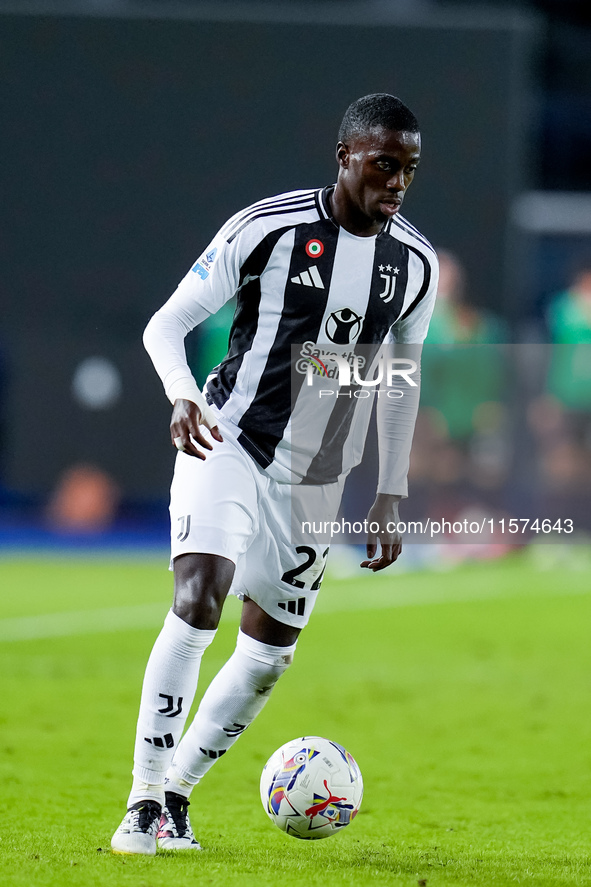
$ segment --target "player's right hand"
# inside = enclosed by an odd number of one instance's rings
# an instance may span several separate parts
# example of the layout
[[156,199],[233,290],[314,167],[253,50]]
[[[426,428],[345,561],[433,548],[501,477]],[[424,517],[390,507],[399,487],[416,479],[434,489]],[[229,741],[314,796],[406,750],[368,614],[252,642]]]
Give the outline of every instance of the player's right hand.
[[[170,426],[171,439],[173,446],[182,452],[203,460],[207,457],[195,444],[197,443],[206,450],[212,450],[212,445],[202,434],[200,427],[206,423],[199,407],[192,401],[184,399],[177,399],[174,403]],[[224,441],[217,425],[210,428],[211,437],[220,442]]]

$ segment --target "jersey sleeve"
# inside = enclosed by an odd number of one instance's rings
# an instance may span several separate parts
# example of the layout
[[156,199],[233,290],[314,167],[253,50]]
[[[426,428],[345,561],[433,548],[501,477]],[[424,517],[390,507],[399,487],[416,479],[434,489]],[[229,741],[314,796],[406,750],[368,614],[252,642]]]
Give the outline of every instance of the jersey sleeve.
[[429,255],[423,255],[421,265],[423,266],[416,271],[414,279],[411,283],[415,286],[417,293],[415,300],[404,314],[392,327],[392,340],[399,344],[422,344],[426,337],[434,307],[437,293],[439,273],[439,268],[437,258],[434,252],[429,251]]
[[407,497],[408,493],[407,473],[409,469],[410,455],[420,396],[420,367],[422,344],[403,345],[390,343],[384,346],[384,353],[387,361],[393,359],[400,370],[394,383],[396,391],[387,385],[382,385],[379,394],[376,416],[377,422],[379,461],[378,492]]
[[427,333],[436,298],[438,283],[438,264],[436,256],[424,254],[411,283],[417,293],[409,309],[392,327],[385,344],[386,353],[399,359],[410,361],[414,366],[411,385],[410,376],[398,378],[396,385],[402,394],[400,398],[391,399],[386,391],[381,393],[377,409],[379,464],[378,492],[406,497],[408,493],[407,477],[410,460],[410,455],[420,396],[420,366],[422,345]]
[[202,395],[187,363],[184,342],[185,336],[200,323],[216,312],[233,297],[240,285],[240,274],[242,265],[256,242],[256,226],[249,226],[244,233],[228,241],[224,234],[227,224],[216,236],[185,276],[167,302],[156,312],[147,325],[143,338],[146,349],[164,386],[167,396],[172,403],[179,397],[201,403]]

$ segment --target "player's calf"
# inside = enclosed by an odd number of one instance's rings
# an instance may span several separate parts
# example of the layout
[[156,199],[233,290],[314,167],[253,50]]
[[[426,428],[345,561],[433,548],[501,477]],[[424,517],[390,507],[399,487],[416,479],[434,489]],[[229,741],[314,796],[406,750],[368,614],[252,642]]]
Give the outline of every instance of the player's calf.
[[227,751],[254,720],[266,703],[276,682],[292,662],[295,646],[279,647],[260,643],[240,631],[235,652],[211,683],[204,695],[193,723],[181,741],[167,775],[167,788],[187,798],[193,787]]

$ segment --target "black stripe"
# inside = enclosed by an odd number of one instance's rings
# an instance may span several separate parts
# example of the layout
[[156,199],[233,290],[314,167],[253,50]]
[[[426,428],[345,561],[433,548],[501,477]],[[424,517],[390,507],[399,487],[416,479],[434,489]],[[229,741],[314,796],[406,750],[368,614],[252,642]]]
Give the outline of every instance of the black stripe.
[[334,219],[330,203],[330,197],[333,193],[335,189],[336,185],[332,184],[334,185],[327,186],[323,189],[320,194],[320,198],[324,212],[327,218],[331,220],[336,226],[337,224]]
[[[357,341],[362,346],[359,350],[365,360],[365,367],[369,367],[392,325],[396,322],[402,308],[408,280],[409,247],[387,234],[388,222],[376,239],[370,292],[365,316]],[[342,389],[329,418],[320,448],[311,462],[302,484],[319,484],[336,482],[343,469],[344,448],[352,426],[356,406],[363,402],[354,396],[360,385],[353,385],[348,389]],[[394,283],[393,298],[389,302],[385,301]],[[394,268],[398,268],[398,274],[393,274]],[[360,377],[366,378],[363,369]],[[350,390],[351,398],[345,396]],[[385,290],[385,299],[380,295]]]
[[315,208],[315,204],[313,200],[300,206],[296,206],[282,209],[283,210],[274,209],[258,213],[244,221],[241,227],[236,230],[227,238],[227,242],[231,243],[246,227],[257,219],[269,216],[277,216],[292,213],[300,212]]
[[251,214],[267,208],[284,206],[293,202],[312,199],[316,191],[310,190],[297,195],[287,196],[279,196],[262,200],[248,207],[236,214],[224,224],[219,233],[223,235],[230,232],[235,226],[239,225]]
[[[382,344],[388,331],[398,318],[402,309],[408,280],[409,246],[383,232],[376,239],[370,295],[363,325],[357,342],[365,344],[375,343]],[[385,301],[388,295],[382,298],[381,293],[389,286],[394,286],[394,294],[390,302]],[[399,269],[397,274],[393,273],[395,268]],[[390,271],[385,270],[390,267]]]
[[[339,390],[339,395],[327,423],[320,448],[312,460],[302,481],[302,485],[312,485],[332,483],[336,482],[342,473],[344,448],[347,438],[351,431],[355,409],[361,402],[354,394],[361,388],[356,383],[348,387],[343,385]],[[364,356],[368,350],[364,349]]]
[[399,321],[406,319],[408,316],[425,296],[429,288],[431,277],[431,267],[429,262],[425,255],[419,250],[409,245],[408,244],[408,249],[415,253],[422,261],[424,268],[424,279],[420,289],[417,295],[411,304],[401,317],[398,318]]
[[236,379],[246,353],[250,351],[258,327],[261,292],[260,277],[266,266],[278,241],[293,226],[287,226],[271,232],[258,244],[241,267],[240,282],[244,281],[249,274],[256,278],[243,285],[238,293],[236,310],[229,336],[229,352],[217,369],[216,375],[207,382],[207,400],[221,409],[230,397],[236,383]]
[[[299,392],[298,386],[290,393],[289,379],[291,374],[291,345],[308,341],[317,342],[328,297],[339,231],[329,220],[321,220],[308,224],[298,224],[295,229],[295,239],[285,286],[282,315],[254,398],[238,423],[243,432],[239,438],[240,442],[262,467],[267,467],[272,462],[276,446],[282,438]],[[292,283],[293,279],[312,264],[316,266],[324,285],[323,289]],[[321,256],[311,259],[305,251],[306,244],[313,239],[319,240],[325,248]],[[304,380],[303,375],[299,377],[300,387]]]

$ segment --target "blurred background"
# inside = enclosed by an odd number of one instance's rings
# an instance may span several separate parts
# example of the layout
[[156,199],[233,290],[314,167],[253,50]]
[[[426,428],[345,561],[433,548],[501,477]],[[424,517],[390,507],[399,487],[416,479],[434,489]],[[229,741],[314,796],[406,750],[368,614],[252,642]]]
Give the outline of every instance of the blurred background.
[[[486,3],[437,0],[360,0],[309,2],[160,0],[74,0],[0,3],[0,91],[2,130],[0,229],[4,255],[0,277],[0,547],[166,546],[168,490],[174,456],[168,436],[169,404],[141,343],[142,330],[228,216],[254,201],[290,189],[320,187],[335,180],[334,146],[341,116],[352,99],[381,90],[399,95],[417,114],[423,134],[423,164],[405,204],[405,214],[437,247],[442,267],[440,295],[424,355],[424,388],[411,469],[407,518],[481,513],[516,518],[574,519],[578,540],[591,531],[591,123],[591,16],[587,4],[574,0]],[[232,305],[186,339],[189,358],[199,383],[225,352]],[[506,538],[479,539],[482,557],[502,552]],[[351,481],[365,490],[365,475]]]

